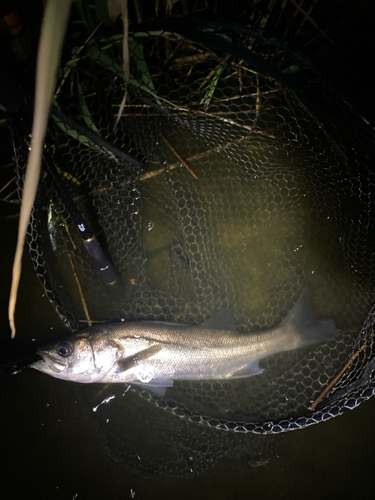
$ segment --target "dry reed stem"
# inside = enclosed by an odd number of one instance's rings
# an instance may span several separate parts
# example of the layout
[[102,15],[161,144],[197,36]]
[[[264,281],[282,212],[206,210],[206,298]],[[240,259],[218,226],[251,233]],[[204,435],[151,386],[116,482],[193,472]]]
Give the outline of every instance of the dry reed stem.
[[18,236],[12,272],[12,280],[8,310],[8,314],[11,331],[11,338],[15,337],[16,330],[14,317],[22,264],[22,258],[27,230],[37,190],[40,174],[42,153],[50,106],[54,90],[57,70],[67,22],[70,10],[70,0],[50,0],[46,5],[45,13],[43,21],[39,48],[35,92],[35,107],[32,130],[31,143],[32,144],[27,165],[22,200],[18,231]]

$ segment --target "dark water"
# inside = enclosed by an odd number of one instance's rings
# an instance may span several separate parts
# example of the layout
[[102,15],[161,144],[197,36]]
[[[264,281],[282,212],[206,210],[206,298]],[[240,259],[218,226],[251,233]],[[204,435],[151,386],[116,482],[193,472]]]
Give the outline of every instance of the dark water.
[[[158,477],[132,472],[123,464],[110,458],[98,435],[94,413],[82,410],[85,403],[78,398],[75,384],[61,381],[31,370],[19,374],[0,377],[0,440],[2,463],[1,468],[0,497],[5,500],[38,499],[42,500],[109,499],[223,499],[349,499],[372,498],[375,493],[373,474],[375,467],[375,398],[362,404],[359,408],[327,422],[287,434],[267,465],[251,470],[227,471],[221,466],[191,477]],[[47,299],[36,277],[26,251],[17,310],[17,340],[36,338],[41,342],[67,333]],[[0,202],[0,263],[0,316],[1,338],[6,339],[10,334],[7,318],[7,307],[11,276],[11,268],[17,232],[18,217],[9,217],[17,213],[18,209]],[[357,97],[364,112],[367,102],[373,102],[373,96],[358,86],[360,73],[365,74],[364,66],[370,63],[370,58],[357,59],[362,71],[352,75],[347,90]],[[349,31],[347,46],[353,41],[353,30]],[[7,148],[1,145],[1,153]],[[130,424],[124,418],[124,426]],[[361,30],[359,25],[353,29]]]
[[[289,432],[267,465],[254,469],[227,472],[214,466],[206,472],[194,477],[154,477],[131,472],[124,465],[110,458],[97,435],[94,415],[83,411],[74,384],[58,380],[30,370],[17,375],[1,377],[1,454],[3,458],[1,469],[1,497],[5,499],[116,499],[137,498],[141,499],[176,498],[217,499],[252,498],[261,499],[366,498],[374,495],[375,487],[372,477],[375,464],[375,424],[373,416],[375,409],[375,398],[363,404],[357,409],[333,420],[299,431]],[[64,328],[46,299],[25,253],[21,291],[17,310],[18,340],[35,336],[39,339],[65,334]],[[1,248],[1,330],[3,339],[9,334],[6,316],[12,257],[16,236],[17,218],[7,219],[1,218],[2,243]],[[2,206],[3,215],[9,215],[17,210]]]

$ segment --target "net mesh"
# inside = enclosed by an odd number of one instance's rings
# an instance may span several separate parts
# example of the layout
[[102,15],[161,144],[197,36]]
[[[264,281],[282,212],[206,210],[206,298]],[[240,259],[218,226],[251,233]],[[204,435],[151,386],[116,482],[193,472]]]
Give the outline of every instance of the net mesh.
[[[258,31],[228,23],[175,21],[142,26],[129,33],[130,72],[125,109],[115,126],[125,89],[122,62],[122,33],[99,30],[88,42],[76,43],[65,51],[46,142],[66,188],[118,271],[124,284],[123,296],[113,299],[87,255],[80,234],[47,175],[43,176],[28,235],[31,254],[40,279],[63,321],[74,332],[88,324],[81,301],[84,296],[92,322],[146,319],[199,324],[226,307],[234,315],[238,331],[245,334],[275,327],[285,318],[305,288],[310,288],[315,317],[333,319],[341,334],[330,342],[274,355],[260,361],[264,374],[234,381],[177,381],[164,397],[133,388],[140,396],[172,414],[210,429],[197,431],[196,443],[220,442],[220,453],[241,449],[245,441],[221,430],[263,434],[282,432],[319,422],[354,407],[372,395],[374,272],[374,176],[371,170],[375,153],[372,130],[302,56],[281,42]],[[309,411],[310,405],[350,359],[360,352],[317,410]],[[21,192],[27,147],[13,132]],[[129,153],[136,161],[121,160],[118,151]],[[106,431],[107,443],[113,442],[115,436]],[[95,142],[85,128],[103,140]],[[175,443],[185,434],[179,429]],[[189,468],[188,457],[183,466]]]

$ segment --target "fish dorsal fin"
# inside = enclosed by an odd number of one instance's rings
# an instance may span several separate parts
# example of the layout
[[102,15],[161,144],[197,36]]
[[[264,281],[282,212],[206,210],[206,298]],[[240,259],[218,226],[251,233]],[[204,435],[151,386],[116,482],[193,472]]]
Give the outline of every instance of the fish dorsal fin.
[[210,329],[231,330],[231,331],[235,330],[235,320],[227,308],[217,312],[208,320],[201,325],[202,326]]
[[146,359],[158,353],[164,346],[160,345],[153,345],[149,347],[123,359],[119,359],[117,362],[117,370],[122,372],[130,369]]

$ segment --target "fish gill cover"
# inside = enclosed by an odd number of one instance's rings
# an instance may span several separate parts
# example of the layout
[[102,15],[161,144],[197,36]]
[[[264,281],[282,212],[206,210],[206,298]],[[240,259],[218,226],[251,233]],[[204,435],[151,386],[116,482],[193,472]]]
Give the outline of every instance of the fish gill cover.
[[[262,375],[231,381],[178,381],[162,396],[133,387],[143,398],[168,411],[163,416],[177,444],[188,434],[196,468],[207,466],[208,449],[212,457],[246,446],[241,433],[277,433],[309,425],[334,416],[372,396],[373,384],[365,369],[373,351],[372,333],[374,293],[374,173],[374,144],[372,130],[298,51],[256,29],[229,22],[200,19],[174,19],[129,26],[130,69],[127,100],[122,115],[115,125],[124,90],[121,29],[99,27],[93,36],[67,39],[46,139],[48,155],[80,213],[101,244],[121,278],[121,293],[113,296],[88,257],[80,235],[49,174],[44,174],[29,229],[28,242],[38,276],[65,324],[74,332],[94,322],[150,320],[200,324],[225,308],[235,317],[237,330],[245,335],[277,326],[291,310],[305,288],[310,289],[315,317],[333,319],[341,334],[330,342],[274,355],[261,361]],[[113,427],[100,426],[108,446],[116,457],[132,463],[140,444],[128,444],[134,433],[122,428],[127,437],[114,443],[127,415],[140,432],[147,422],[138,422],[128,395],[121,413],[112,413]],[[28,148],[16,129],[13,132],[20,192]],[[311,404],[359,350],[321,408],[310,411]],[[164,470],[187,468],[171,458]],[[145,468],[155,467],[155,456]]]

